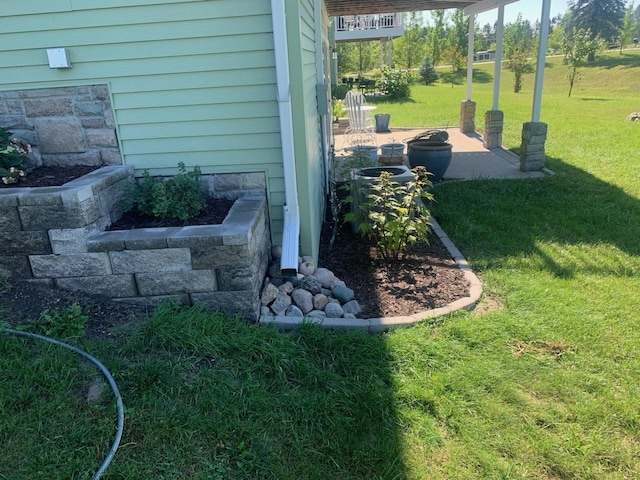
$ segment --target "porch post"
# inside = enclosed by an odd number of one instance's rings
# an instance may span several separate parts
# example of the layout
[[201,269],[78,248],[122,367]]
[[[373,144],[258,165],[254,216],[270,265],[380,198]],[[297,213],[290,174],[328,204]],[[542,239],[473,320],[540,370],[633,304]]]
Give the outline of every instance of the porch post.
[[540,121],[540,117],[542,93],[550,19],[550,0],[543,0],[541,18],[541,27],[536,70],[534,94],[532,113],[532,121],[523,124],[522,137],[522,141],[520,151],[520,169],[523,171],[540,170],[545,167],[545,146],[547,134],[547,124]]
[[492,109],[485,113],[485,132],[483,140],[484,147],[489,149],[502,147],[503,118],[503,112],[498,109],[499,105],[499,96],[501,77],[501,70],[503,51],[504,13],[504,5],[500,5],[498,9],[498,16],[496,30],[496,54],[494,70],[494,84]]
[[460,130],[462,133],[475,132],[475,118],[476,104],[472,99],[473,62],[474,60],[474,44],[475,22],[475,14],[470,14],[469,19],[468,50],[467,69],[467,89],[466,100],[462,102],[460,112]]

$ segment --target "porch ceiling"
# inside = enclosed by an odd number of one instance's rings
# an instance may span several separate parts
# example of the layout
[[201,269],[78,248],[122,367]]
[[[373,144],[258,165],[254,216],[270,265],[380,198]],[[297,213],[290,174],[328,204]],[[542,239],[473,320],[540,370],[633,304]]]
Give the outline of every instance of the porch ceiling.
[[481,0],[325,0],[326,5],[329,16],[384,13],[416,11],[439,9],[462,8],[478,3]]

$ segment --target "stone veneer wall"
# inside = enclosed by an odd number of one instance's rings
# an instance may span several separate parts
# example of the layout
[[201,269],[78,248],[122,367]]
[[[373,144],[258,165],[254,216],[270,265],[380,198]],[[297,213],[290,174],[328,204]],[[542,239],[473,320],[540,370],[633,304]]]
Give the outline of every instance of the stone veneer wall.
[[64,87],[0,92],[0,127],[5,128],[31,145],[33,149],[32,160],[36,166],[79,165],[114,165],[123,163],[118,144],[109,93],[107,85]]
[[[15,279],[27,279],[65,289],[105,295],[116,299],[154,305],[169,297],[183,304],[201,304],[211,309],[225,311],[254,320],[258,318],[260,303],[259,295],[270,254],[270,238],[265,195],[249,195],[237,199],[222,225],[104,231],[122,212],[121,206],[133,179],[133,167],[107,166],[59,187],[17,188],[0,190],[0,238],[4,247],[0,253],[0,273]],[[222,196],[239,183],[256,185],[260,182],[250,174],[240,175],[233,182],[230,177],[209,178],[207,188]]]

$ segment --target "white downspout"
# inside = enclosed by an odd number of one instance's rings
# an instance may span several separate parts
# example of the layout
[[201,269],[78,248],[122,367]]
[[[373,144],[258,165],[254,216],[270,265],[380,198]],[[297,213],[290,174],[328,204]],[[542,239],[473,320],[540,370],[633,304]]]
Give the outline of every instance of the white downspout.
[[277,84],[277,98],[279,111],[285,189],[285,204],[283,208],[284,216],[281,263],[280,267],[284,274],[297,274],[298,264],[300,223],[293,133],[293,122],[291,104],[291,96],[285,9],[285,0],[271,0],[271,13],[273,30]]

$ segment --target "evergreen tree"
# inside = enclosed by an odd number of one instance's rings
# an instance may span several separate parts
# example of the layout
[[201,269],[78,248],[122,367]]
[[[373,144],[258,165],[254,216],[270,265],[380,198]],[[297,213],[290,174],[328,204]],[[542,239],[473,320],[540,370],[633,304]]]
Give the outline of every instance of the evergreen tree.
[[[599,37],[609,42],[615,41],[622,26],[625,13],[625,0],[571,0],[569,3],[572,16],[572,21],[569,29],[573,31],[582,30],[590,30],[591,41]],[[593,61],[595,57],[590,54],[588,60]]]
[[426,86],[434,83],[439,79],[439,75],[436,70],[429,57],[430,56],[426,56],[421,67],[419,73]]

